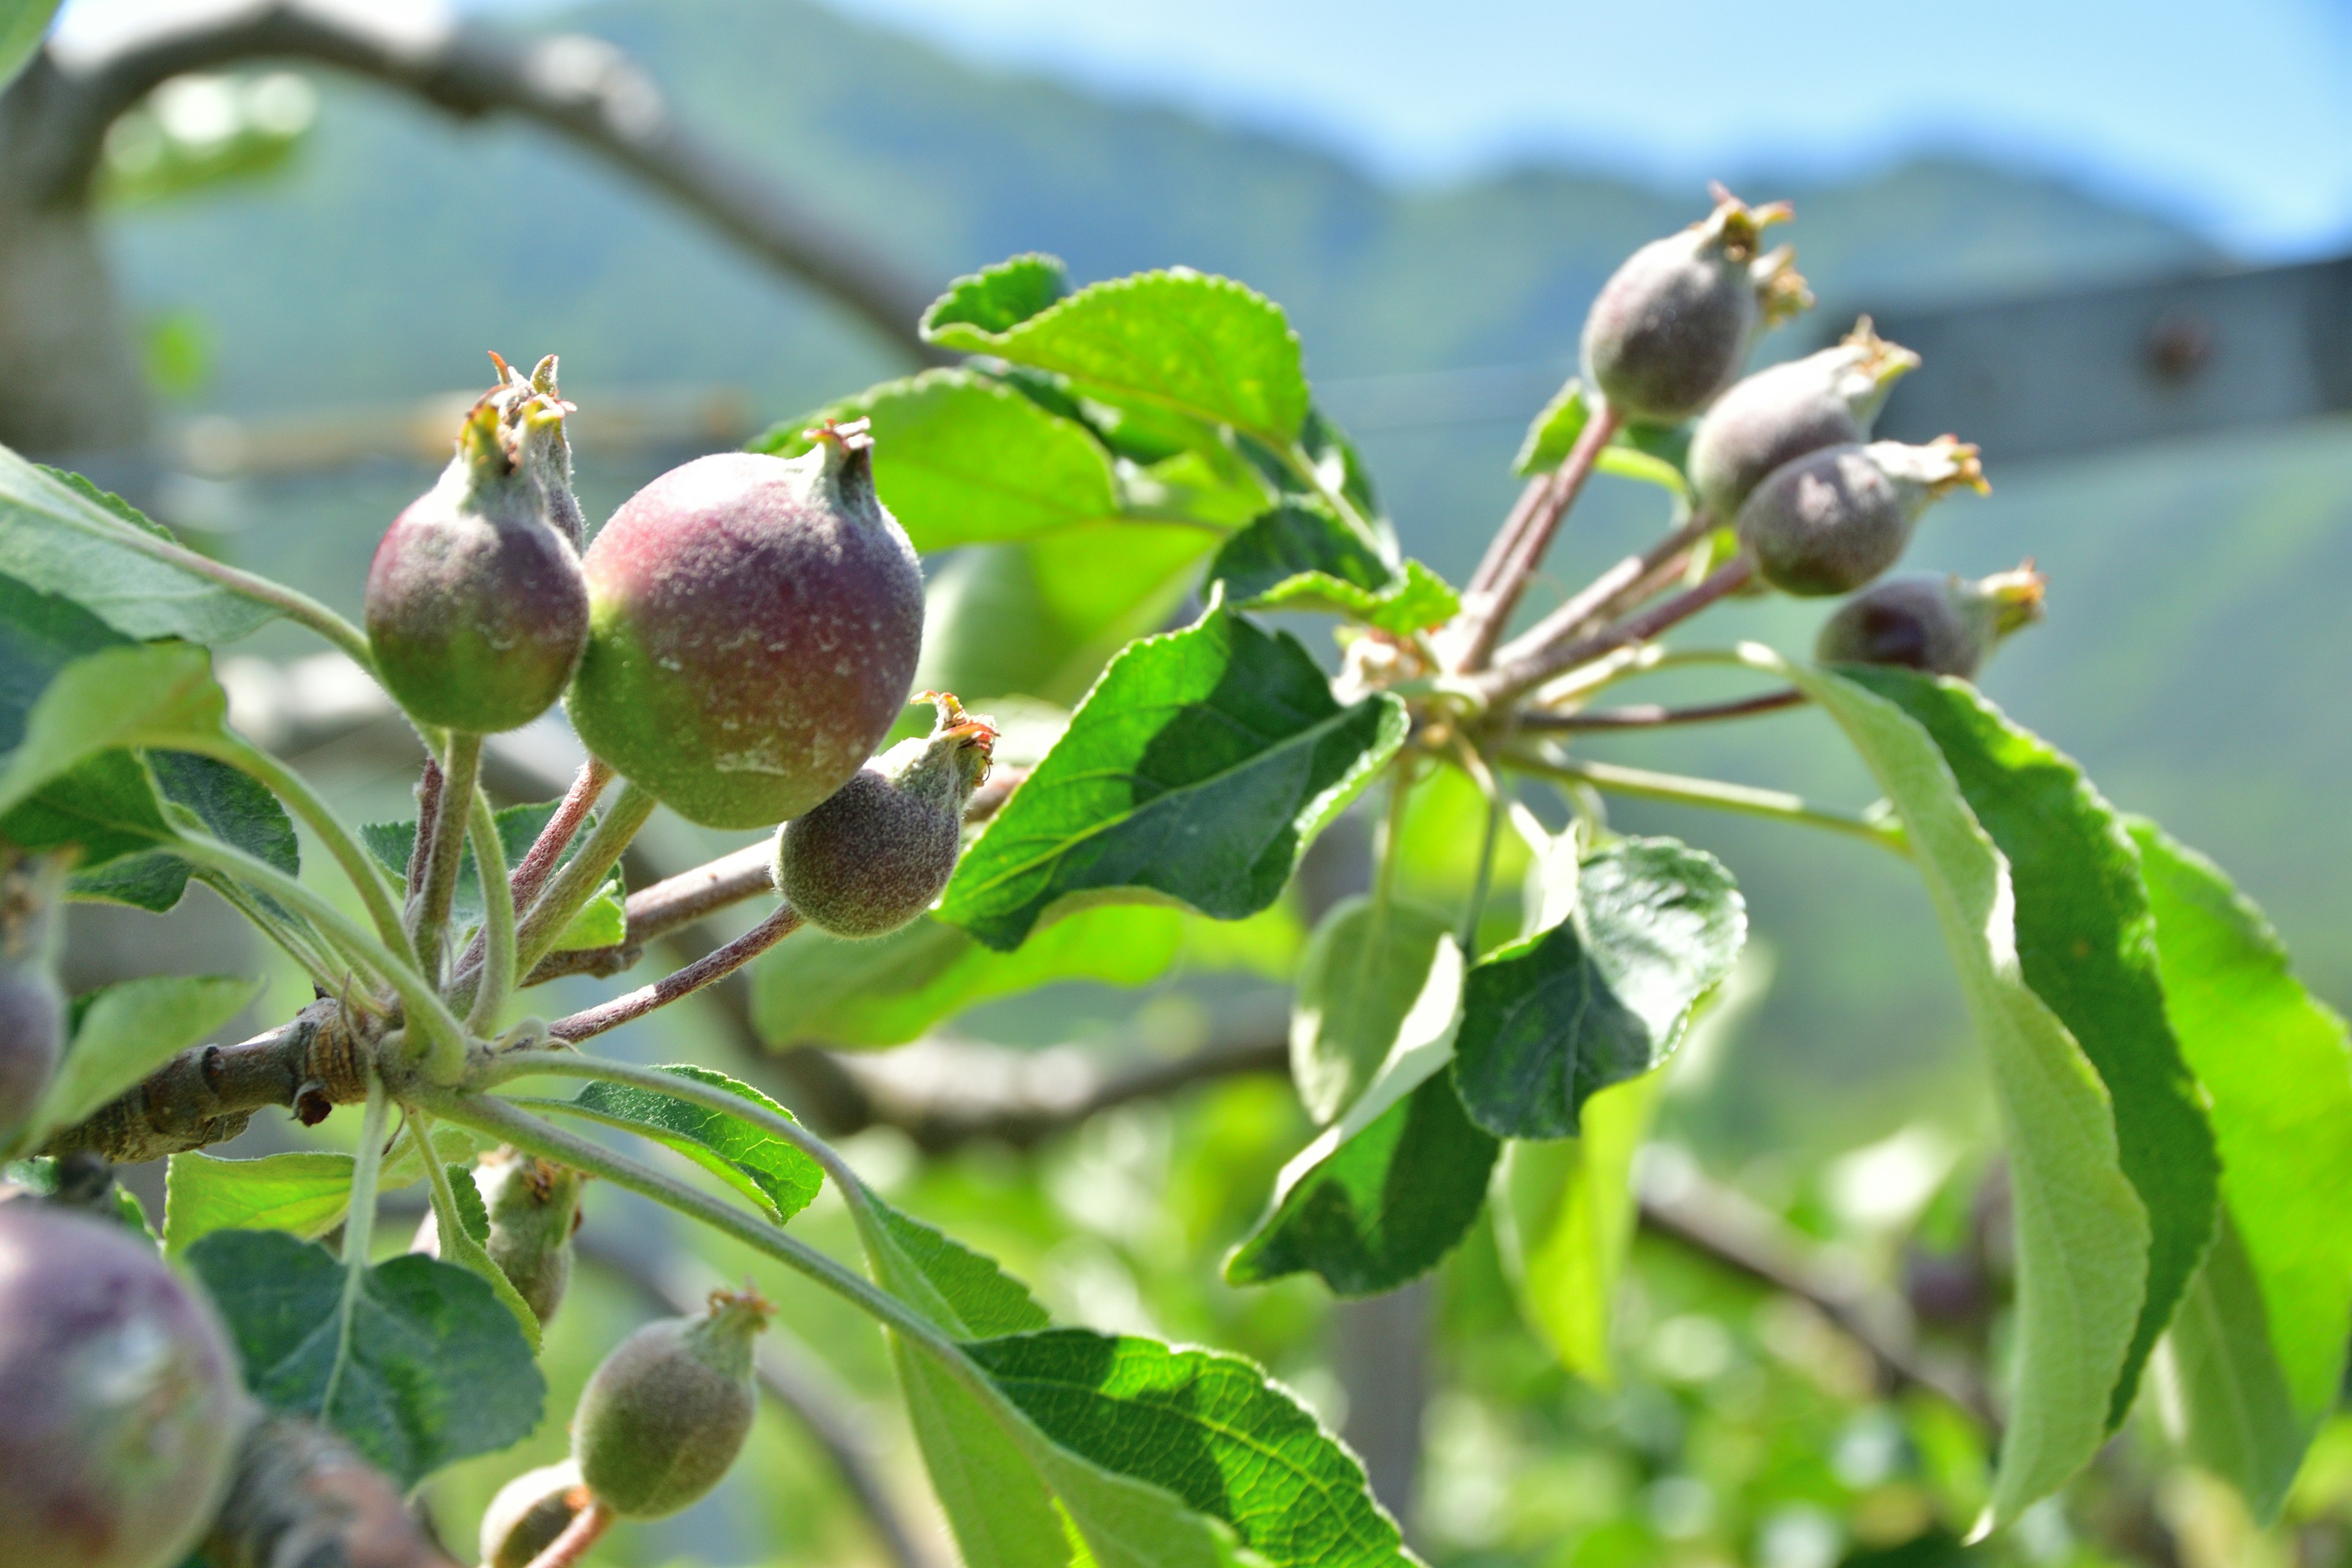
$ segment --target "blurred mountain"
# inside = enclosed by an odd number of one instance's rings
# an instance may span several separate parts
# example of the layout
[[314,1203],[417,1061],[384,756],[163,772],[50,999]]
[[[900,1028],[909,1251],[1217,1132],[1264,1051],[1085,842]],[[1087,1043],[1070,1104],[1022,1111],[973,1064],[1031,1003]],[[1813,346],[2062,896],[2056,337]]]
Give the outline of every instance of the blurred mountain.
[[[1055,251],[1082,280],[1177,262],[1242,278],[1286,305],[1332,406],[1353,423],[1409,547],[1448,572],[1465,571],[1516,487],[1507,468],[1528,414],[1569,367],[1586,302],[1627,250],[1703,213],[1703,192],[1661,192],[1586,173],[1530,167],[1448,189],[1391,189],[1319,152],[968,64],[798,0],[613,0],[553,19],[613,41],[650,71],[691,124],[931,282],[1024,249]],[[191,410],[289,411],[406,396],[480,383],[483,349],[564,354],[566,391],[589,403],[601,384],[733,384],[779,417],[899,369],[885,348],[645,195],[526,130],[452,125],[377,89],[329,79],[312,144],[275,181],[119,219],[114,251],[136,309],[211,345]],[[2339,424],[1995,474],[1995,499],[1951,502],[1927,527],[1916,564],[1984,572],[2034,552],[2053,574],[2052,625],[2018,640],[1987,679],[1994,696],[2084,761],[2119,803],[2152,811],[2229,866],[2284,926],[2306,973],[2340,1004],[2352,998],[2352,818],[2336,807],[2352,751],[2333,690],[2352,662],[2352,619],[2331,611],[2352,576],[2352,439]],[[1719,1113],[1756,1132],[1813,1115],[1820,1087],[1896,1089],[1946,1070],[1958,1018],[1916,884],[1867,847],[1816,844],[1791,829],[1629,809],[1623,820],[1702,838],[1734,864],[1780,958],[1779,984]],[[1831,312],[1860,303],[1932,302],[2162,272],[2221,259],[2194,234],[2046,181],[1954,162],[1925,162],[1845,186],[1744,191],[1797,201],[1800,262]],[[422,482],[418,472],[376,468],[200,497],[247,526],[226,545],[348,604],[383,517]],[[1813,718],[1595,750],[1860,801],[1862,779]],[[1564,544],[1558,577],[1602,564],[1657,525],[1653,494],[1606,480]],[[1744,606],[1739,628],[1801,650],[1819,611],[1785,604]],[[644,476],[603,464],[582,453],[589,499],[607,506]]]

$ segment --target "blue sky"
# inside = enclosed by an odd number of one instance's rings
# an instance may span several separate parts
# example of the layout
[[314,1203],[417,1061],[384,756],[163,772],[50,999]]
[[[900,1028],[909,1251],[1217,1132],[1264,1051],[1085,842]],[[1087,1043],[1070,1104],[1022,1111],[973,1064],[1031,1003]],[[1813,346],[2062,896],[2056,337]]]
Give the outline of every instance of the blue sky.
[[2352,0],[2235,0],[2226,6],[2174,0],[1979,0],[1967,5],[1829,0],[1628,0],[1607,5],[1496,0],[1454,5],[1381,0],[832,0],[836,9],[918,33],[954,54],[1312,140],[1398,179],[1442,179],[1530,158],[1554,158],[1664,181],[1767,173],[1829,176],[1867,171],[1917,151],[1961,152],[2045,172],[2187,218],[2248,258],[2291,258],[2352,246]]
[[[1554,159],[1662,182],[1863,174],[1916,152],[1962,153],[2046,173],[2187,219],[2248,258],[2288,258],[2352,247],[2352,0],[1976,0],[1968,5],[1881,0],[1622,0],[1607,5],[1519,0],[819,0],[859,19],[901,28],[972,61],[1046,74],[1105,94],[1147,99],[1315,142],[1398,180],[1444,180],[1528,159]],[[430,26],[453,9],[488,17],[561,11],[563,0],[305,0],[397,27]],[[234,9],[245,0],[68,0],[63,30],[91,37],[173,16]]]

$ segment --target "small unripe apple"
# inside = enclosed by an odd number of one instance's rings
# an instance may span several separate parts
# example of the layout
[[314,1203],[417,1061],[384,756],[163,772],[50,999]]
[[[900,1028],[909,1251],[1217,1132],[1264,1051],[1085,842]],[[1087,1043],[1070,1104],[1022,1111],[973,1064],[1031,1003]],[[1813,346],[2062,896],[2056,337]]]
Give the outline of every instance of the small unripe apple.
[[572,1453],[584,1483],[598,1502],[621,1518],[654,1518],[677,1512],[716,1487],[739,1455],[756,1413],[752,1344],[774,1310],[756,1291],[713,1291],[705,1314],[656,1321],[638,1329],[615,1347],[591,1376],[573,1415]]
[[549,467],[562,440],[562,405],[548,394],[519,399],[504,387],[478,403],[460,429],[457,454],[433,489],[406,508],[383,536],[370,567],[363,604],[370,645],[384,686],[421,722],[476,733],[512,731],[541,716],[560,698],[586,647],[589,597],[575,547],[549,511]]
[[525,1568],[570,1525],[589,1500],[577,1462],[568,1458],[559,1463],[526,1472],[503,1486],[485,1512],[479,1527],[479,1559],[483,1568]]
[[921,571],[908,539],[874,494],[870,442],[862,421],[823,427],[812,450],[792,460],[745,452],[705,457],[659,477],[624,504],[591,546],[584,562],[592,605],[592,637],[566,704],[588,750],[691,821],[721,828],[763,827],[801,815],[842,787],[887,734],[907,700],[922,638]]
[[1865,316],[1844,341],[1819,353],[1764,369],[1738,382],[1707,409],[1694,429],[1686,467],[1700,501],[1717,519],[1728,523],[1758,483],[1788,461],[1827,447],[1864,442],[1895,380],[1919,364],[1917,354],[1879,338]]
[[13,1568],[177,1568],[209,1524],[229,1481],[239,1434],[250,1417],[233,1353],[208,1305],[183,1283],[148,1242],[127,1227],[23,1198],[0,1204],[0,1560]]
[[1590,310],[1581,337],[1585,377],[1621,416],[1643,421],[1673,424],[1698,412],[1732,383],[1761,329],[1801,311],[1811,302],[1801,278],[1790,268],[1791,251],[1761,249],[1763,229],[1791,216],[1785,203],[1752,208],[1717,187],[1717,206],[1707,218],[1682,232],[1642,247],[1609,279]]
[[972,793],[988,776],[996,733],[989,719],[968,716],[950,694],[927,693],[937,710],[932,734],[903,741],[860,770],[835,795],[779,830],[772,872],[779,892],[811,923],[837,936],[876,937],[902,927],[920,915],[945,888],[958,859],[963,810]]
[[1947,436],[1923,447],[1890,442],[1840,445],[1807,454],[1777,468],[1748,496],[1738,517],[1737,532],[1764,583],[1792,595],[1810,597],[1847,593],[1874,579],[1898,561],[1927,507],[1957,487],[1987,489],[1975,448]]
[[1816,662],[1896,666],[1971,679],[2003,637],[2042,618],[2046,579],[2028,562],[2016,570],[1971,581],[1954,575],[1907,575],[1880,581],[1844,603],[1824,622],[1816,641]]

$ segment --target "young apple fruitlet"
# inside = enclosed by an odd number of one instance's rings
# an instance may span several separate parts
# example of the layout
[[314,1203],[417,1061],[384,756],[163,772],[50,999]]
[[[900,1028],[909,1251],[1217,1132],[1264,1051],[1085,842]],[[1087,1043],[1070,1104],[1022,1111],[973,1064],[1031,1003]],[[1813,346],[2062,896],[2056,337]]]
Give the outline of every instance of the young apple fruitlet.
[[1812,302],[1802,279],[1790,268],[1790,250],[1760,251],[1762,230],[1792,216],[1786,203],[1750,208],[1717,186],[1716,210],[1698,225],[1641,247],[1607,280],[1590,310],[1581,337],[1585,377],[1619,416],[1639,421],[1674,424],[1698,412],[1732,383],[1760,330],[1801,312]]
[[69,855],[27,853],[0,842],[0,1135],[14,1130],[30,1115],[54,1071],[65,1043],[66,1006],[53,967],[63,925]]
[[570,1524],[586,1504],[588,1496],[576,1461],[569,1459],[523,1473],[503,1486],[484,1513],[479,1529],[479,1561],[483,1568],[527,1568]]
[[226,1487],[248,1409],[233,1354],[208,1307],[185,1287],[146,1239],[121,1225],[19,1197],[0,1205],[0,1559],[13,1568],[177,1568],[209,1524]]
[[572,1454],[589,1492],[614,1516],[644,1519],[673,1514],[698,1500],[718,1483],[737,1458],[754,1416],[753,1342],[774,1310],[756,1291],[713,1291],[705,1315],[660,1320],[637,1330],[617,1345],[592,1374],[576,1407],[572,1427]]
[[[568,1289],[574,1258],[572,1237],[580,1223],[579,1195],[587,1177],[576,1170],[503,1146],[482,1156],[472,1173],[488,1215],[489,1228],[484,1249],[542,1324],[551,1320]],[[441,1257],[437,1217],[429,1210],[420,1222],[411,1250]]]
[[2028,562],[2017,569],[1972,582],[1955,575],[1916,574],[1890,578],[1874,584],[1839,607],[1822,626],[1815,647],[1816,662],[1902,666],[1938,675],[1972,679],[2003,637],[2042,618],[2046,579]]
[[1757,484],[1783,464],[1822,447],[1866,442],[1875,417],[1897,379],[1920,364],[1916,353],[1880,339],[1865,316],[1843,342],[1813,354],[1767,368],[1735,384],[1698,419],[1691,441],[1686,467],[1700,500],[1718,521],[1728,524]]
[[433,489],[404,510],[383,538],[368,573],[363,608],[370,644],[385,686],[414,718],[474,734],[513,730],[539,717],[561,696],[587,642],[589,598],[576,550],[551,513],[548,482],[561,452],[564,406],[548,393],[518,399],[503,387],[478,402],[460,428],[457,454]]
[[1919,518],[1932,502],[1958,487],[1987,490],[1975,447],[1945,437],[1923,447],[1887,442],[1841,445],[1808,454],[1777,468],[1749,495],[1738,516],[1737,531],[1764,582],[1793,595],[1818,596],[1851,592],[1877,577],[1901,558]]
[[926,693],[938,715],[930,736],[905,740],[866,765],[831,797],[778,831],[772,873],[779,892],[810,922],[835,935],[868,938],[896,930],[919,916],[943,890],[958,861],[963,807],[989,773],[996,732],[990,719],[967,715],[950,694]]
[[693,822],[720,828],[763,827],[803,814],[841,788],[888,731],[907,700],[920,647],[924,602],[920,570],[911,545],[874,493],[870,437],[863,421],[819,428],[814,448],[795,459],[738,452],[702,458],[659,477],[622,505],[584,559],[593,610],[591,645],[572,686],[567,707],[583,743],[597,757]]

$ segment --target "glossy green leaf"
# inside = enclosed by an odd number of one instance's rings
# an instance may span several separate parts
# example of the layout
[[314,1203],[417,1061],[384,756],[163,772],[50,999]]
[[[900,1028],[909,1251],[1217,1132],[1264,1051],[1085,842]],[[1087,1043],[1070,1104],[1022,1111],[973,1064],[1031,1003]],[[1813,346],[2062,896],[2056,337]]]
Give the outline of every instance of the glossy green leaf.
[[362,1270],[347,1361],[328,1408],[329,1382],[336,1363],[345,1268],[322,1247],[278,1231],[229,1230],[209,1234],[187,1249],[184,1261],[208,1291],[237,1349],[250,1391],[268,1408],[319,1419],[342,1436],[405,1489],[449,1462],[503,1448],[527,1436],[539,1423],[547,1390],[521,1329],[483,1280],[456,1266],[413,1253]]
[[[1561,388],[1532,421],[1512,466],[1520,476],[1551,472],[1564,461],[1589,420],[1591,410],[1580,380],[1570,379]],[[1621,430],[1602,450],[1596,462],[1597,470],[1659,486],[1685,504],[1690,499],[1690,485],[1675,462],[1650,447],[1637,429]]]
[[1657,1069],[1601,1089],[1582,1107],[1580,1134],[1573,1140],[1513,1142],[1507,1156],[1495,1217],[1496,1241],[1526,1319],[1566,1368],[1599,1388],[1615,1387],[1611,1335],[1614,1298],[1636,1227],[1638,1207],[1632,1179],[1635,1156],[1647,1133],[1666,1073]]
[[1574,839],[1563,840],[1546,878],[1559,882],[1557,922],[1488,956],[1473,968],[1465,984],[1463,1024],[1456,1042],[1454,1081],[1473,1121],[1499,1137],[1555,1138],[1576,1136],[1581,1105],[1597,1090],[1648,1072],[1677,1046],[1698,1001],[1729,973],[1746,936],[1745,907],[1728,872],[1711,857],[1672,839],[1636,839],[1613,842],[1576,862]]
[[34,1113],[28,1146],[36,1146],[48,1131],[78,1123],[139,1081],[181,1050],[200,1042],[240,1012],[260,989],[260,981],[236,977],[163,975],[126,981],[100,990],[83,1007],[68,1049]]
[[40,49],[49,24],[58,7],[61,0],[0,0],[0,86],[15,77]]
[[[2341,1220],[2352,1205],[2352,1047],[2344,1020],[2310,994],[2294,976],[2286,951],[2265,918],[2214,865],[2142,819],[2130,823],[2151,897],[2168,1011],[2186,1058],[2204,1087],[2221,1161],[2221,1195],[2242,1263],[2216,1248],[2207,1261],[2199,1313],[2185,1310],[2174,1327],[2174,1353],[2190,1367],[2237,1368],[2248,1392],[2216,1402],[2226,1390],[2207,1377],[2184,1376],[2182,1411],[2192,1451],[2240,1486],[2259,1515],[2273,1512],[2317,1422],[2335,1406],[2346,1367],[2347,1321],[2352,1319],[2352,1236]],[[2292,1426],[2279,1429],[2276,1403],[2260,1394],[2272,1376],[2284,1392]]]
[[1056,257],[1028,252],[953,280],[947,291],[926,310],[920,325],[927,337],[958,325],[986,333],[1009,331],[1067,296],[1071,290],[1065,264]]
[[81,477],[40,467],[0,447],[0,573],[19,579],[36,590],[74,600],[122,634],[139,639],[173,637],[205,645],[236,640],[275,616],[276,610],[223,587],[207,577],[141,552],[139,542],[171,536],[119,499],[100,491]]
[[[625,938],[625,898],[621,871],[616,867],[576,913],[557,940],[553,951],[562,952],[616,945]],[[495,814],[503,855],[509,869],[520,864],[562,803],[554,801],[507,806]],[[396,886],[404,883],[417,828],[413,820],[362,825],[359,835],[371,854],[391,873]],[[452,899],[452,928],[462,936],[479,925],[485,916],[484,896],[470,842],[460,847],[459,868]],[[591,812],[556,859],[557,868],[568,862],[594,826],[595,815]]]
[[1227,1260],[1224,1277],[1234,1284],[1261,1283],[1293,1272],[1314,1271],[1339,1295],[1367,1295],[1392,1289],[1433,1268],[1466,1233],[1481,1208],[1498,1145],[1494,1138],[1470,1122],[1445,1074],[1460,1017],[1465,969],[1459,948],[1449,940],[1434,950],[1418,994],[1398,1028],[1378,1075],[1342,1116],[1283,1168],[1266,1215]]
[[1064,981],[1088,980],[1129,987],[1147,984],[1167,971],[1183,944],[1185,918],[1180,910],[1156,907],[1111,905],[1076,912],[1042,928],[1013,952],[992,952],[963,931],[928,916],[881,938],[852,941],[809,930],[761,957],[752,973],[754,1022],[771,1045],[818,1044],[856,1047],[891,1046],[915,1039],[935,1025],[979,1003]]
[[2109,1404],[2111,1429],[2127,1415],[2146,1362],[2212,1236],[2217,1212],[2218,1160],[2198,1089],[2168,1019],[2157,950],[2157,927],[2135,845],[2122,822],[2072,761],[2009,721],[1969,685],[1903,669],[1853,668],[1840,673],[1899,705],[1936,740],[1971,812],[2009,863],[2015,891],[2014,926],[2023,977],[2082,1047],[2109,1092],[2123,1168],[2147,1212],[2152,1230],[2147,1290],[2133,1343]]
[[868,1213],[922,1280],[920,1295],[926,1312],[963,1341],[1041,1330],[1050,1323],[1050,1315],[1022,1283],[1009,1275],[992,1259],[869,1194]]
[[1208,573],[1212,581],[1224,581],[1228,599],[1240,608],[1320,611],[1345,616],[1388,631],[1406,634],[1442,623],[1459,610],[1459,601],[1451,587],[1418,562],[1391,563],[1352,530],[1318,509],[1288,504],[1267,512],[1222,546]]
[[1216,603],[1193,627],[1135,643],[1114,661],[1072,719],[1070,728],[964,856],[945,895],[940,915],[1000,951],[1017,947],[1052,907],[1071,897],[1166,897],[1218,918],[1242,918],[1274,902],[1314,836],[1356,795],[1404,739],[1404,705],[1384,693],[1341,708],[1314,661],[1292,637],[1266,633]]
[[[198,1152],[173,1154],[167,1164],[163,1238],[168,1254],[177,1257],[204,1237],[221,1230],[278,1230],[309,1240],[322,1237],[341,1223],[348,1208],[355,1160],[351,1154],[323,1151],[299,1151],[250,1159],[227,1159]],[[425,1173],[410,1141],[403,1137],[382,1162],[378,1191],[390,1193],[420,1180]],[[469,1160],[476,1145],[462,1130],[442,1125],[434,1131],[436,1154],[446,1162]]]
[[1181,268],[1094,284],[1016,321],[959,305],[934,308],[923,325],[928,340],[949,349],[990,355],[1066,375],[1085,389],[1244,432],[1282,449],[1298,437],[1309,401],[1297,339],[1278,307],[1240,283]]
[[1371,1498],[1361,1466],[1286,1392],[1241,1358],[1201,1350],[1178,1350],[1137,1336],[1110,1337],[1077,1328],[993,1340],[970,1347],[970,1354],[1048,1437],[1065,1448],[1167,1489],[1195,1511],[1224,1521],[1258,1560],[1276,1568],[1364,1568],[1409,1563],[1394,1523]]
[[2111,1394],[2126,1363],[2145,1295],[2150,1234],[2149,1217],[2122,1168],[2109,1096],[2085,1053],[2024,980],[2018,957],[2009,866],[1971,815],[1935,741],[1896,705],[1833,674],[1794,666],[1755,647],[1743,650],[1751,665],[1789,678],[1827,711],[1861,754],[1902,821],[1990,1062],[2009,1153],[2016,1215],[2018,1276],[2012,1399],[1990,1505],[1993,1521],[2005,1523],[2072,1477],[2106,1440]]
[[[745,1121],[685,1100],[634,1086],[598,1081],[588,1084],[569,1101],[517,1099],[538,1109],[565,1112],[651,1137],[688,1156],[751,1197],[781,1226],[812,1202],[822,1185],[822,1170],[801,1150]],[[683,1063],[656,1069],[724,1089],[787,1121],[793,1120],[791,1112],[753,1088],[711,1069]]]
[[1431,1020],[1435,1030],[1451,1028],[1454,1002],[1458,998],[1460,955],[1448,918],[1424,906],[1399,900],[1356,895],[1334,906],[1317,927],[1300,961],[1289,1034],[1291,1074],[1308,1115],[1319,1125],[1335,1120],[1372,1082],[1396,1045],[1437,963],[1452,971],[1453,994],[1445,999],[1443,1016]]
[[[156,751],[146,753],[147,766],[165,801],[191,811],[206,832],[291,876],[299,874],[299,840],[289,816],[266,785],[231,765],[192,752]],[[165,850],[154,848],[74,876],[69,884],[72,896],[79,900],[117,902],[161,913],[175,907],[191,875],[186,861]]]
[[1022,540],[1120,521],[1121,504],[1108,454],[1085,426],[1055,415],[1013,389],[965,370],[941,369],[887,384],[777,427],[754,443],[754,448],[793,457],[810,445],[803,431],[823,419],[871,421],[877,492],[921,552],[973,543]]

